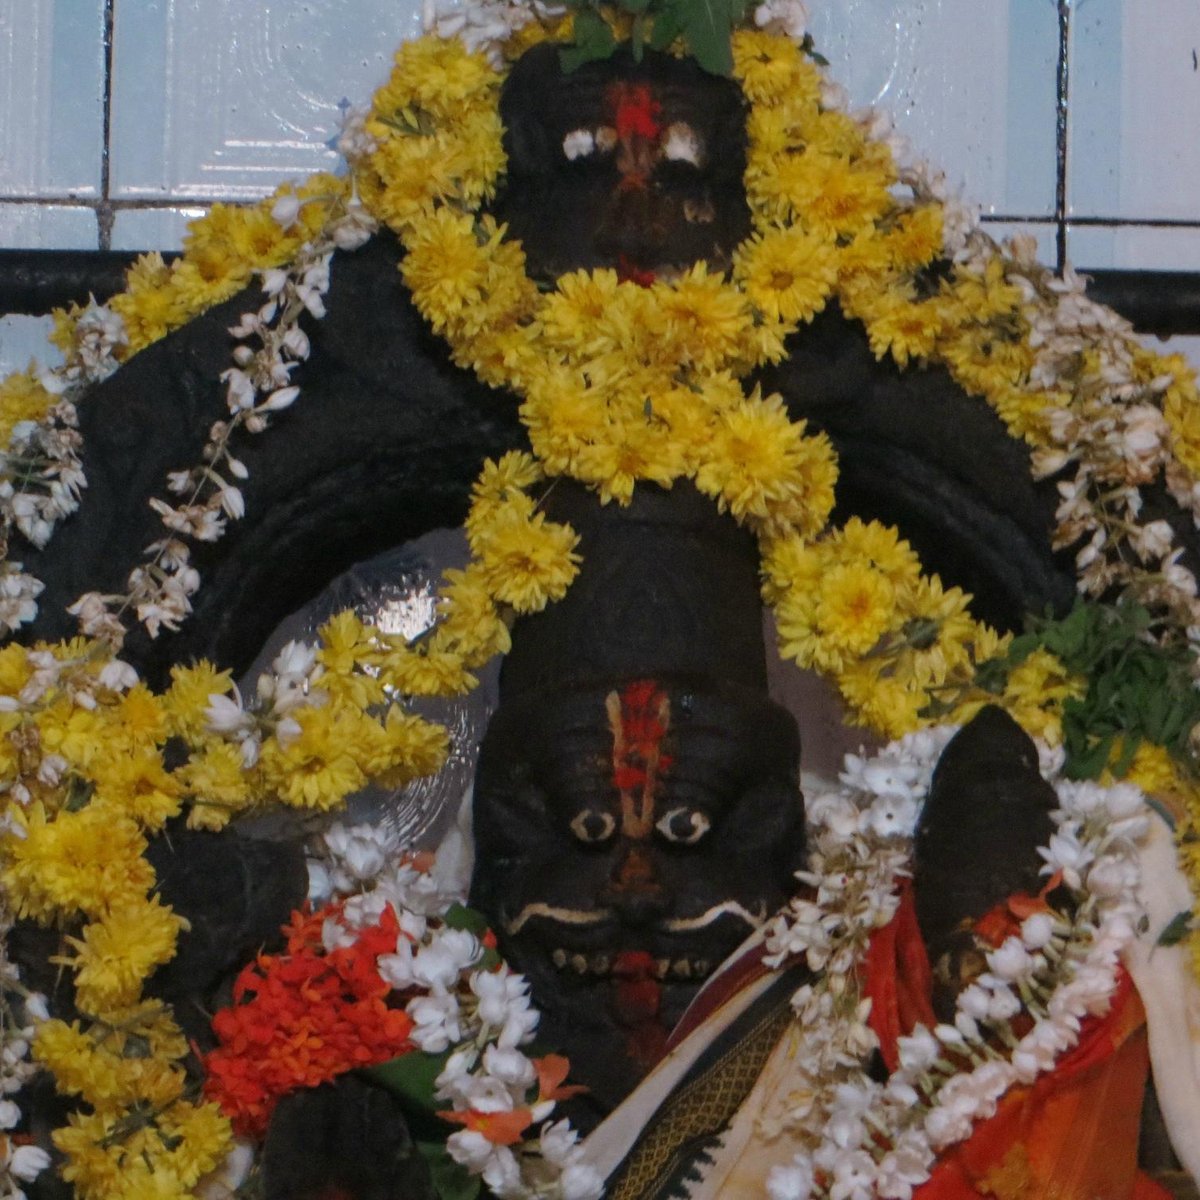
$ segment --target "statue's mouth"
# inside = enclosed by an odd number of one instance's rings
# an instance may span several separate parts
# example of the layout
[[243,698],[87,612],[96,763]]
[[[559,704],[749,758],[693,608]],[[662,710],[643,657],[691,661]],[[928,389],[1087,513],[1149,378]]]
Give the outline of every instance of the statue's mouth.
[[[614,977],[624,977],[623,953],[596,953],[588,954],[557,947],[551,952],[550,959],[555,968],[563,974],[599,980]],[[708,977],[714,965],[711,959],[703,957],[651,957],[653,977],[658,980],[701,981]]]

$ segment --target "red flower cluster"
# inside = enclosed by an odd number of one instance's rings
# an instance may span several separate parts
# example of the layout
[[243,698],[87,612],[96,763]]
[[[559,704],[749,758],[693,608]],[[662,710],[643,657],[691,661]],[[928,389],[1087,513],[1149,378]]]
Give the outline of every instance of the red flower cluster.
[[286,929],[287,949],[282,955],[262,955],[240,973],[233,990],[234,1004],[216,1014],[212,1026],[221,1044],[205,1058],[207,1096],[221,1106],[239,1135],[261,1137],[265,1132],[276,1101],[288,1092],[325,1083],[350,1070],[386,1062],[411,1050],[411,1018],[402,1010],[388,1007],[389,986],[380,976],[375,965],[379,955],[394,952],[400,932],[395,912],[388,906],[377,924],[361,929],[354,945],[325,952],[320,935],[325,918],[339,914],[340,904],[309,913],[296,913]]

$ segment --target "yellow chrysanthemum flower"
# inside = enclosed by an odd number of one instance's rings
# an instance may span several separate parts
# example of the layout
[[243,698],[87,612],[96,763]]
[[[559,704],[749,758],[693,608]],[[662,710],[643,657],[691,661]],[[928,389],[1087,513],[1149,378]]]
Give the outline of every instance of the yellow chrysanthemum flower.
[[346,796],[362,787],[367,779],[360,761],[367,756],[366,737],[361,721],[374,724],[353,710],[325,706],[300,708],[291,714],[300,731],[286,740],[270,739],[263,747],[260,764],[267,785],[288,805],[327,811],[337,806]]
[[530,517],[508,504],[488,526],[477,552],[483,574],[490,592],[497,601],[510,606],[518,613],[538,612],[550,601],[560,599],[578,572],[579,556],[575,552],[579,537],[567,526],[547,521],[541,512]]
[[465,694],[476,685],[477,680],[466,668],[460,655],[437,649],[428,649],[421,653],[401,647],[382,658],[380,666],[380,677],[384,683],[403,695],[416,696],[449,696]]
[[446,729],[393,705],[389,708],[370,768],[372,775],[385,787],[401,787],[416,778],[432,774],[441,768],[448,752],[449,738]]
[[438,624],[429,642],[431,650],[459,653],[467,670],[479,667],[496,654],[507,652],[510,642],[508,629],[498,612],[479,564],[475,563],[464,570],[450,569],[446,571],[440,591]]
[[154,968],[174,957],[177,935],[188,923],[154,898],[113,905],[101,916],[85,926],[80,937],[69,937],[65,940],[76,952],[68,961],[76,973],[75,983],[77,1003],[81,1011],[92,1013],[116,1006],[130,1004],[139,997],[142,984]]
[[928,694],[913,682],[885,673],[884,664],[868,658],[848,663],[836,680],[847,707],[848,717],[851,723],[868,727],[888,738],[899,738],[921,726],[920,712],[928,704]]
[[232,673],[228,670],[219,670],[207,660],[201,660],[190,666],[175,665],[171,669],[171,684],[162,697],[170,732],[191,742],[203,741],[207,727],[205,712],[212,696],[228,695],[232,687]]
[[603,434],[581,449],[576,458],[572,475],[595,489],[602,505],[614,500],[623,505],[630,502],[636,482],[644,481],[668,488],[688,470],[688,457],[684,444],[673,437],[669,428],[653,420],[636,420],[609,423]]
[[95,783],[93,804],[133,818],[147,831],[158,830],[180,811],[182,790],[180,783],[166,771],[158,754],[150,749],[137,749],[113,754],[113,742],[109,740],[107,753],[98,757],[91,767],[91,775]]
[[51,821],[37,801],[25,809],[11,813],[22,834],[6,838],[7,863],[1,875],[18,915],[48,920],[80,910],[91,916],[99,916],[114,906],[140,902],[154,885],[154,871],[143,856],[147,844],[134,821],[107,808],[88,806],[77,812],[60,812]]
[[472,490],[472,503],[464,526],[470,543],[478,538],[480,533],[504,505],[511,502],[517,504],[523,511],[533,512],[533,501],[525,492],[544,478],[541,465],[533,456],[521,451],[510,451],[497,460],[487,459]]
[[41,421],[58,400],[39,383],[35,369],[32,365],[25,371],[15,372],[0,380],[0,437],[6,445],[11,437],[14,426],[23,421]]
[[699,262],[671,284],[654,283],[651,295],[661,315],[670,358],[680,366],[692,366],[702,370],[717,369],[736,353],[745,331],[751,323],[751,315],[739,290],[730,286],[720,274],[710,274],[705,264]]
[[28,651],[24,646],[10,644],[0,649],[0,696],[16,697],[31,677],[33,669],[28,659]]
[[406,108],[421,109],[435,118],[457,118],[470,101],[484,99],[499,87],[499,78],[483,54],[469,51],[458,39],[426,37],[404,42],[396,52],[394,69],[388,81],[374,96],[372,110],[385,118]]
[[807,321],[823,308],[837,277],[836,255],[828,242],[793,227],[777,227],[745,240],[735,254],[734,275],[743,285],[751,303],[773,320],[789,322]]
[[739,407],[720,414],[715,424],[707,458],[696,471],[696,485],[702,492],[713,497],[722,511],[728,510],[740,521],[750,521],[767,534],[788,525],[810,535],[822,529],[832,508],[836,465],[832,447],[824,435],[806,436],[804,422],[791,422],[779,395],[763,400],[756,394]]
[[1158,359],[1159,374],[1168,374],[1173,378],[1163,395],[1163,414],[1170,430],[1172,452],[1192,473],[1200,473],[1200,397],[1197,393],[1195,370],[1182,355],[1169,355]]
[[82,1032],[78,1020],[69,1024],[59,1020],[51,1020],[38,1025],[32,1048],[33,1058],[54,1074],[56,1090],[63,1094],[77,1095],[99,1112],[113,1114],[128,1106],[141,1102],[156,1107],[168,1104],[179,1096],[186,1083],[185,1071],[161,1054],[146,1054],[145,1044],[137,1046],[135,1054],[126,1055],[126,1048],[133,1049],[128,1035],[103,1023],[92,1026],[95,1036]]
[[874,297],[869,303],[861,304],[861,293],[854,306],[856,313],[864,319],[872,352],[878,360],[889,354],[902,370],[913,360],[926,360],[933,354],[943,327],[943,315],[941,306],[937,298],[919,302],[911,300],[902,292],[893,292]]
[[941,254],[943,242],[943,220],[941,206],[932,204],[924,204],[899,215],[884,239],[891,257],[893,266],[902,271],[912,271],[926,267]]
[[1070,674],[1059,660],[1046,650],[1038,648],[1010,673],[1001,703],[1031,736],[1042,738],[1052,745],[1061,743],[1061,712],[1063,704],[1068,698],[1080,698],[1086,693],[1086,680]]
[[168,1143],[175,1146],[170,1159],[172,1168],[177,1173],[185,1188],[190,1188],[203,1177],[220,1165],[232,1146],[232,1133],[229,1121],[216,1104],[181,1100],[171,1106],[157,1118],[157,1124]]
[[223,828],[236,813],[249,806],[252,801],[251,787],[239,747],[232,743],[212,737],[192,752],[188,761],[175,774],[191,801],[188,812],[188,827],[216,830]]
[[886,576],[866,563],[852,561],[832,564],[822,575],[816,599],[815,618],[827,655],[844,661],[846,656],[863,654],[874,646],[894,622],[896,601],[895,590]]
[[756,30],[743,29],[733,32],[732,43],[735,73],[747,97],[754,102],[765,101],[765,108],[772,102],[785,98],[792,104],[800,102],[810,104],[815,111],[820,98],[821,78],[814,65],[805,59],[799,47],[789,39]]
[[882,216],[893,204],[889,190],[892,180],[884,171],[872,169],[857,169],[845,158],[809,151],[785,159],[780,163],[776,178],[776,198],[808,229],[828,238],[854,234]]

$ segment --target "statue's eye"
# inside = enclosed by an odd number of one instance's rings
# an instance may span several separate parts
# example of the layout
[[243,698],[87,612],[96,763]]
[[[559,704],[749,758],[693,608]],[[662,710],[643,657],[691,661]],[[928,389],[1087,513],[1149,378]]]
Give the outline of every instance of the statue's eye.
[[562,148],[565,156],[568,160],[573,160],[591,155],[595,149],[595,139],[592,131],[584,128],[577,128],[567,133],[564,137]]
[[681,844],[690,845],[694,844],[708,832],[711,826],[709,818],[702,812],[688,808],[680,807],[669,810],[656,824],[657,830],[669,841]]
[[615,818],[609,813],[593,809],[585,809],[576,815],[570,824],[570,828],[575,837],[584,843],[595,844],[607,841],[614,833],[616,826]]
[[688,163],[697,168],[702,167],[704,162],[704,147],[702,138],[691,126],[684,122],[675,122],[668,127],[662,151],[663,156],[667,161]]

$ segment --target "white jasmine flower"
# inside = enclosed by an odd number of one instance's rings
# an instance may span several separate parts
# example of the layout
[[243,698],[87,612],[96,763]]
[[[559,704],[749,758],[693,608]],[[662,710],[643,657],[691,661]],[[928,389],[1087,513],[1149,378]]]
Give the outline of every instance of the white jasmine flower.
[[754,11],[754,21],[757,26],[774,33],[781,33],[798,42],[803,40],[807,29],[808,15],[806,5],[800,0],[764,0]]
[[485,1070],[492,1076],[501,1081],[516,1094],[523,1094],[536,1082],[536,1071],[531,1060],[517,1049],[490,1045],[484,1052],[483,1062]]
[[552,1165],[561,1167],[568,1161],[578,1143],[578,1134],[566,1119],[544,1126],[540,1134],[539,1142],[542,1155]]
[[406,1010],[414,1022],[411,1038],[420,1049],[429,1053],[441,1053],[462,1038],[459,1003],[454,996],[446,993],[436,993],[417,997],[407,1003]]
[[285,230],[290,229],[298,220],[301,208],[301,199],[293,192],[286,192],[277,198],[271,210],[271,217]]
[[767,1189],[771,1200],[808,1200],[811,1195],[814,1181],[811,1167],[804,1161],[796,1160],[786,1166],[777,1165],[771,1168],[767,1181]]
[[9,1164],[9,1170],[14,1177],[26,1182],[31,1182],[50,1165],[50,1156],[45,1150],[33,1145],[21,1145],[14,1148]]
[[964,1114],[939,1106],[930,1110],[925,1117],[924,1126],[925,1131],[933,1148],[939,1150],[963,1139],[971,1133],[972,1120]]
[[1024,945],[1028,950],[1035,951],[1042,949],[1049,944],[1055,933],[1055,923],[1052,917],[1046,913],[1034,913],[1023,921],[1021,928],[1021,939]]
[[495,1147],[483,1134],[469,1130],[461,1130],[449,1136],[446,1143],[447,1151],[452,1158],[474,1174],[480,1174],[490,1160]]
[[1078,838],[1073,832],[1061,828],[1050,837],[1048,847],[1039,849],[1039,853],[1046,861],[1041,873],[1052,874],[1058,870],[1062,871],[1065,882],[1071,887],[1077,889],[1081,887],[1081,874],[1090,864],[1093,858],[1093,852],[1079,842]]
[[1037,964],[1019,938],[1011,936],[1003,942],[1001,946],[987,955],[988,968],[1001,979],[1014,982],[1031,977]]
[[562,1200],[600,1200],[604,1190],[604,1180],[594,1168],[583,1162],[572,1162],[565,1166],[559,1181],[559,1187]]
[[928,1028],[923,1025],[917,1025],[910,1035],[898,1038],[898,1051],[901,1064],[905,1070],[914,1073],[920,1073],[932,1066],[941,1055],[941,1046]]

